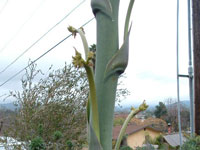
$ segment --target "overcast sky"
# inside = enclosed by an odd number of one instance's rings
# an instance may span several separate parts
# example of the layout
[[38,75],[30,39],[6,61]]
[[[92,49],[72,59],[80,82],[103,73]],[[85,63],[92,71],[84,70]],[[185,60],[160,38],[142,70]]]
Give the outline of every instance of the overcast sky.
[[[133,23],[130,39],[130,49],[129,64],[126,73],[127,78],[123,79],[124,85],[131,93],[122,103],[132,105],[140,103],[145,99],[149,103],[157,103],[170,97],[176,99],[176,10],[176,0],[136,0],[133,9],[131,19]],[[0,72],[18,56],[28,48],[66,15],[76,6],[82,1],[79,0],[11,0],[0,0]],[[14,74],[19,71],[27,65],[29,59],[34,60],[69,34],[67,27],[71,25],[77,28],[93,17],[90,5],[90,0],[86,0],[83,4],[61,23],[58,25],[17,61],[5,71],[0,74],[0,82],[2,83]],[[54,69],[63,67],[65,62],[71,63],[71,58],[74,53],[73,47],[76,47],[79,51],[83,52],[82,44],[79,37],[75,39],[71,37],[57,47],[37,62],[39,68],[46,72],[52,64]],[[187,74],[188,60],[187,29],[187,0],[180,1],[180,74]],[[20,80],[24,72],[7,83],[0,87],[0,93],[3,94],[9,91],[18,90],[22,89]],[[129,0],[121,0],[119,14],[120,45],[123,37],[122,32],[123,34],[124,19],[128,5]],[[84,27],[89,45],[96,43],[96,21],[94,20]],[[181,85],[180,89],[181,93],[181,100],[188,100],[188,79],[180,79]]]

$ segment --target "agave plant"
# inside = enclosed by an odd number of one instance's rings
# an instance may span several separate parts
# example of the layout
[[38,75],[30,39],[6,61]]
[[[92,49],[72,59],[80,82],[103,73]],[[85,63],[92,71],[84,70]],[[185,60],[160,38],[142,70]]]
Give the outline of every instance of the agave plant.
[[[129,37],[131,28],[130,21],[130,17],[134,1],[135,0],[130,0],[129,5],[126,16],[124,31],[123,43],[120,49],[118,43],[119,39],[118,34],[118,18],[119,0],[91,0],[91,6],[95,17],[97,22],[97,45],[95,69],[95,77],[93,73],[92,66],[93,53],[89,51],[88,45],[82,28],[76,29],[71,26],[67,28],[74,35],[79,34],[82,40],[85,52],[85,59],[83,59],[80,53],[76,49],[76,55],[73,59],[73,64],[77,67],[84,67],[86,71],[89,83],[90,90],[90,94],[87,107],[88,125],[88,132],[89,150],[112,150],[112,135],[113,121],[115,101],[116,91],[118,79],[120,75],[124,72],[128,64],[129,44]],[[137,109],[132,109],[132,110],[125,122],[120,133],[115,149],[118,150],[123,136],[128,123],[133,116],[139,112],[146,109],[147,107],[146,103],[144,103]]]

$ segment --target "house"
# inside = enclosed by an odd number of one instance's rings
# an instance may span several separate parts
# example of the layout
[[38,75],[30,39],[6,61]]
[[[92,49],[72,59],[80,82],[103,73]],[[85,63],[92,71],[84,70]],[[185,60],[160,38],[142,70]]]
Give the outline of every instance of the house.
[[[121,144],[123,145],[127,145],[132,148],[135,149],[137,147],[142,147],[142,146],[145,141],[146,136],[148,135],[153,139],[157,137],[163,132],[158,129],[152,128],[151,125],[137,125],[132,123],[127,126],[126,133],[126,139],[125,137]],[[115,126],[113,129],[113,140],[117,140],[119,133],[121,129],[121,126]]]

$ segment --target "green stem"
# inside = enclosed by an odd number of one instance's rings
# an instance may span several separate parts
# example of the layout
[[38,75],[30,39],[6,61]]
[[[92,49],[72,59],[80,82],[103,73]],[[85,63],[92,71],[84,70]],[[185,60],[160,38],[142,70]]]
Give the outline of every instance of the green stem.
[[146,105],[145,100],[140,106],[140,107],[136,109],[132,108],[130,114],[129,114],[124,122],[119,134],[115,147],[115,150],[119,150],[120,146],[122,140],[124,135],[125,135],[126,127],[127,129],[128,124],[133,117],[140,112],[146,110],[148,107],[148,105]]
[[90,104],[90,106],[92,110],[92,122],[93,128],[99,142],[100,142],[100,138],[99,123],[98,111],[97,100],[96,93],[96,89],[95,85],[94,80],[93,72],[90,66],[86,65],[84,65],[84,67],[86,71],[87,77],[89,82],[90,98],[89,98],[91,106]]
[[[89,84],[90,95],[89,100],[87,104],[87,117],[89,125],[89,128],[92,128],[92,132],[96,133],[92,135],[96,136],[96,140],[97,138],[99,145],[100,143],[100,135],[98,110],[97,101],[95,84],[94,79],[92,67],[90,65],[90,61],[93,57],[93,56],[92,52],[89,52],[88,44],[86,38],[84,34],[83,29],[76,29],[71,26],[69,26],[68,29],[74,36],[75,37],[78,32],[81,37],[82,41],[84,47],[86,60],[82,59],[82,57],[80,53],[75,49],[76,51],[76,55],[77,56],[73,57],[73,64],[77,67],[83,67],[85,68]],[[91,108],[91,113],[90,111]],[[91,116],[91,120],[90,118]]]
[[128,125],[128,124],[133,117],[141,111],[138,109],[133,109],[135,110],[131,110],[130,114],[128,115],[120,131],[117,141],[115,146],[115,150],[119,150],[122,139],[125,134],[126,129]]
[[85,36],[82,30],[81,29],[77,29],[77,31],[79,34],[82,40],[83,45],[84,47],[85,55],[85,59],[86,61],[88,57],[89,49],[88,44]]

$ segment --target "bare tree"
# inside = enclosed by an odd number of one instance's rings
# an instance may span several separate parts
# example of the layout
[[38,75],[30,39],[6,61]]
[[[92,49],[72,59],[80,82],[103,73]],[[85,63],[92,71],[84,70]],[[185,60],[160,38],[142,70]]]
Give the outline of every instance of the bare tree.
[[[172,98],[169,98],[165,100],[165,103],[167,108],[167,112],[168,112],[166,117],[165,120],[169,123],[171,123],[172,127],[172,128],[174,131],[178,131],[178,121],[177,110],[178,112],[177,107],[177,100]],[[189,108],[183,104],[181,104],[181,117],[182,129],[185,130],[189,130],[190,123],[190,119],[189,114],[190,116]]]
[[[73,147],[80,149],[83,144],[87,143],[86,122],[86,104],[87,104],[89,88],[85,72],[82,70],[77,70],[71,65],[64,64],[66,65],[61,69],[55,70],[51,70],[51,66],[47,77],[36,82],[35,78],[36,79],[38,75],[42,74],[42,72],[36,68],[36,64],[32,64],[34,65],[30,65],[22,79],[22,91],[10,92],[10,96],[11,96],[17,99],[16,105],[18,105],[19,109],[10,126],[3,134],[17,139],[21,141],[30,141],[34,139],[44,141],[46,149],[50,149],[56,146],[60,149],[67,147],[67,141],[72,143]],[[118,89],[118,94],[117,101],[120,101],[120,99],[125,97],[129,92],[125,89]],[[55,140],[55,133],[62,133],[60,140]],[[24,142],[24,146],[28,148],[28,144],[31,142]]]

